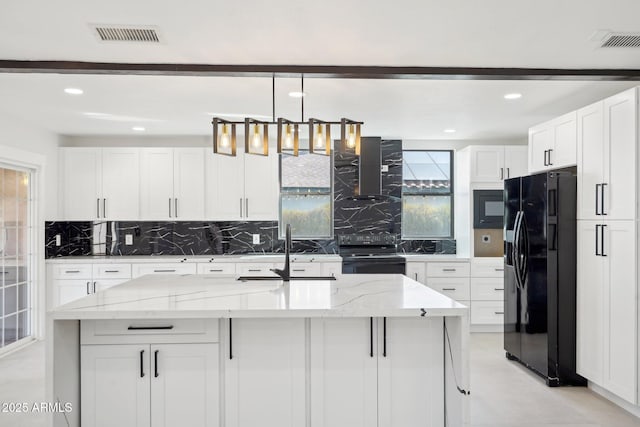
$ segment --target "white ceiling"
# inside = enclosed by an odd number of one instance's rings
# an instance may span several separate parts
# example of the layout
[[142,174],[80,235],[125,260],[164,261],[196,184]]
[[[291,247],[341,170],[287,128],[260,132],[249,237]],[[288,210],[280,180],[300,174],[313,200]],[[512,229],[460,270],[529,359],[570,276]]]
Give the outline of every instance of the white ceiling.
[[[33,0],[3,4],[0,16],[0,59],[157,63],[434,66],[640,69],[640,49],[601,49],[592,35],[599,30],[640,32],[640,1],[562,0],[517,1],[509,0],[397,0],[392,2],[353,0],[314,2],[298,0],[228,2],[148,0],[99,2]],[[305,79],[305,116],[329,120],[345,117],[366,121],[362,134],[409,139],[524,139],[529,126],[637,84],[632,82],[364,80],[312,79]],[[0,74],[0,114],[22,118],[57,133],[76,135],[133,135],[132,126],[144,126],[151,135],[209,135],[211,113],[272,116],[270,78],[23,74]],[[156,25],[163,41],[158,45],[100,42],[91,31],[90,24]],[[286,96],[301,84],[297,78],[276,79],[276,116],[300,119],[300,101]],[[69,96],[62,91],[67,87],[80,87],[86,92],[80,96]],[[507,102],[501,96],[512,91],[523,93],[521,100]],[[444,128],[456,128],[455,134],[443,134]]]

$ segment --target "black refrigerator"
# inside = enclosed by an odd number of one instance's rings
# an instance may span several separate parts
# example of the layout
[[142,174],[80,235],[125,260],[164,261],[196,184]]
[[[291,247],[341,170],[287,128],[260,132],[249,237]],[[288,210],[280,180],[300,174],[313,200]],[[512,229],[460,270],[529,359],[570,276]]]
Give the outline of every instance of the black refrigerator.
[[504,187],[505,214],[504,219],[505,254],[504,323],[504,346],[507,358],[518,361],[543,377],[549,386],[570,385],[586,385],[586,380],[576,373],[576,177],[573,169],[539,174],[505,180]]

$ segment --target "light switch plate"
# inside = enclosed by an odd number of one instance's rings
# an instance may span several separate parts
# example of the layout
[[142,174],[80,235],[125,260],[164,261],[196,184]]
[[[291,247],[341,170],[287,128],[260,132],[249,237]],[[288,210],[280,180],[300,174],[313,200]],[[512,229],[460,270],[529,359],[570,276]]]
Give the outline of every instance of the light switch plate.
[[55,243],[56,247],[62,246],[61,245],[61,235],[59,234],[58,233],[55,237]]
[[260,244],[260,235],[258,234],[252,234],[253,244]]
[[125,237],[125,245],[129,246],[132,245],[133,245],[133,235],[131,234],[126,234]]

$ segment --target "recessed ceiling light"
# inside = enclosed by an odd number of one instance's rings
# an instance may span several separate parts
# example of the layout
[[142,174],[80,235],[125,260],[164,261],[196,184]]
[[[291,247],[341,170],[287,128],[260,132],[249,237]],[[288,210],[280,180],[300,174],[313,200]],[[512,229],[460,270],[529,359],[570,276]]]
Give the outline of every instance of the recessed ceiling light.
[[505,95],[504,94],[504,98],[508,100],[512,100],[521,98],[522,96],[522,94],[520,93],[510,93]]
[[73,95],[79,95],[83,94],[83,90],[78,88],[65,88],[64,91],[65,93]]
[[297,91],[293,91],[288,93],[289,96],[295,98],[301,98],[305,96],[306,96],[306,94],[305,92]]
[[454,133],[457,131],[454,129],[445,129],[444,132],[447,133]]
[[135,126],[131,128],[133,129],[132,130],[140,132],[147,130],[144,127],[140,126]]

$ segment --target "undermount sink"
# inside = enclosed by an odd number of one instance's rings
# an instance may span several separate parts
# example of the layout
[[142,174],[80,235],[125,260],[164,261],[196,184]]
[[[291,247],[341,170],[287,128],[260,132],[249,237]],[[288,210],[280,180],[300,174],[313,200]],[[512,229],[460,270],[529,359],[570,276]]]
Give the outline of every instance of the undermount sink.
[[[241,276],[236,279],[239,281],[253,281],[257,280],[262,281],[282,281],[283,279],[278,276]],[[297,280],[315,281],[330,280],[336,280],[335,276],[310,276],[306,277],[300,276],[294,276],[289,278],[290,281]]]

